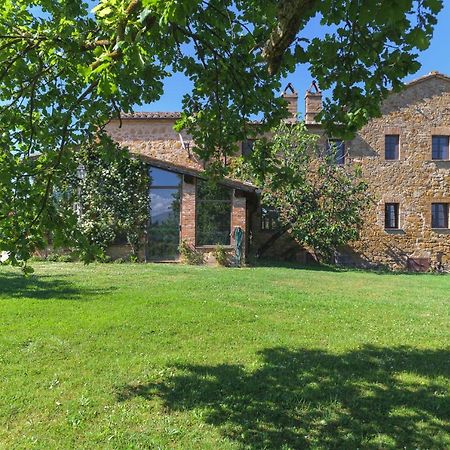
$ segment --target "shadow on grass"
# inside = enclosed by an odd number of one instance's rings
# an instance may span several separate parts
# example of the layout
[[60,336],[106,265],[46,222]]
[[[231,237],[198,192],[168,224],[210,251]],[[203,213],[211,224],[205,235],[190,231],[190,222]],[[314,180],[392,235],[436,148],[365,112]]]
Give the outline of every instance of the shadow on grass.
[[269,448],[373,448],[425,448],[442,449],[450,447],[450,400],[449,396],[450,376],[450,350],[420,350],[408,347],[386,348],[368,346],[342,355],[336,355],[321,351],[272,348],[261,351],[262,365],[252,373],[237,365],[204,366],[200,365],[177,365],[175,375],[158,383],[125,386],[118,391],[118,401],[124,401],[137,396],[147,399],[159,398],[168,411],[194,411],[207,423],[219,428],[222,434],[246,448],[256,449]]
[[21,273],[0,273],[0,300],[7,298],[27,298],[44,300],[51,299],[77,300],[88,301],[93,296],[105,294],[111,291],[111,288],[103,288],[95,289],[81,288],[66,279],[67,275],[50,276],[46,275],[33,275],[25,278]]
[[419,272],[404,270],[390,270],[387,266],[371,267],[356,267],[313,263],[307,265],[294,262],[271,260],[262,260],[253,260],[249,263],[250,267],[276,268],[313,271],[322,272],[343,273],[347,272],[362,273],[369,273],[379,275],[407,275],[416,277],[419,276],[431,275],[440,276],[446,275],[446,273],[432,272]]
[[275,268],[291,269],[298,270],[302,270],[326,272],[345,272],[356,269],[344,267],[315,263],[307,264],[303,264],[295,262],[287,261],[274,260],[262,259],[256,260],[251,260],[249,265],[252,267]]

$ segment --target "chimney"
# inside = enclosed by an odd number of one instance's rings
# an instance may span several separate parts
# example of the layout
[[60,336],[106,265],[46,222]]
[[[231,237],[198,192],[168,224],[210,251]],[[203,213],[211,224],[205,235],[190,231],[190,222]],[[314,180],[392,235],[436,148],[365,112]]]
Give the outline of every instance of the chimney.
[[305,124],[314,124],[318,123],[315,120],[316,115],[322,111],[322,94],[320,90],[317,85],[316,81],[313,81],[311,85],[306,92],[305,99]]
[[298,93],[294,88],[291,83],[288,83],[281,96],[287,101],[287,108],[290,115],[286,120],[288,122],[297,122],[298,104]]

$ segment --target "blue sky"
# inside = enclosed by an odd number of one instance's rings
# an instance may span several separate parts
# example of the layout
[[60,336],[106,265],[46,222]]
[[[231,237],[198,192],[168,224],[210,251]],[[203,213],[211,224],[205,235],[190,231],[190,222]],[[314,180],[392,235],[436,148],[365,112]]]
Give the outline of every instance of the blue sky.
[[[450,18],[450,0],[444,0],[444,7],[438,17],[438,23],[436,27],[434,37],[430,47],[420,55],[419,61],[422,63],[422,68],[414,75],[404,81],[411,80],[435,70],[450,75],[450,34],[449,30]],[[191,87],[189,80],[181,74],[175,74],[166,80],[164,94],[159,101],[136,108],[136,110],[145,111],[180,111],[182,98],[184,94],[190,91]],[[307,65],[299,65],[296,71],[287,78],[286,82],[291,82],[299,93],[299,112],[303,114],[304,105],[302,100],[303,94],[311,83],[312,79],[308,71]],[[318,20],[313,20],[308,26],[304,34],[307,38],[323,33]]]

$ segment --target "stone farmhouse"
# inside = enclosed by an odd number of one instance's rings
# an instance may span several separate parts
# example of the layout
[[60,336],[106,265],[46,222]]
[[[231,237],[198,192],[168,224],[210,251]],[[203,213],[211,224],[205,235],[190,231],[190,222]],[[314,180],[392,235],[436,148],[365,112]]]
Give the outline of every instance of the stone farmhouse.
[[[449,140],[450,134],[450,78],[436,71],[408,83],[403,92],[390,94],[383,104],[381,117],[373,119],[349,142],[338,142],[340,150],[336,164],[360,164],[373,201],[364,214],[364,224],[359,241],[352,243],[336,255],[337,262],[344,265],[366,266],[379,266],[420,271],[447,266],[450,262],[450,230],[449,226],[450,172]],[[276,213],[260,204],[257,187],[234,180],[224,180],[221,187],[212,192],[202,178],[203,164],[192,151],[194,144],[188,135],[176,133],[172,128],[180,113],[135,113],[123,115],[121,127],[118,120],[113,120],[107,127],[108,133],[117,141],[148,162],[152,181],[150,192],[152,211],[146,255],[148,259],[165,260],[178,258],[178,245],[182,240],[205,254],[206,260],[210,259],[216,244],[220,244],[231,252],[234,244],[234,230],[239,226],[244,232],[244,255],[249,256],[265,248],[267,257],[291,259],[305,264],[311,258],[310,254],[286,234],[269,246],[278,228]],[[322,93],[313,85],[305,94],[305,121],[311,132],[323,134],[321,124],[314,120],[322,105]],[[298,94],[289,84],[283,95],[287,101],[292,120],[296,120]],[[243,155],[251,151],[252,141],[245,141],[241,147]],[[125,249],[119,245],[111,248],[112,256],[121,254]]]

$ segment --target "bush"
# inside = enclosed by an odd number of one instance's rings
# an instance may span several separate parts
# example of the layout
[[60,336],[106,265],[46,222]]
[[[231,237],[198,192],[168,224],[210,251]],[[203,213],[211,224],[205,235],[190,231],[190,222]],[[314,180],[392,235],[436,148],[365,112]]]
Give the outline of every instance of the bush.
[[30,257],[29,261],[32,262],[39,262],[46,261],[46,258],[42,256],[36,255],[34,255]]
[[119,257],[120,258],[117,258],[114,260],[113,261],[114,264],[123,264],[125,262],[123,258]]
[[56,261],[61,262],[73,262],[73,258],[72,256],[68,254],[63,254],[65,255],[59,255]]
[[135,255],[129,255],[128,260],[131,263],[139,263],[139,260],[137,256]]
[[217,263],[222,266],[227,266],[229,263],[229,259],[228,254],[223,246],[219,245],[217,245],[213,251],[213,255]]
[[109,263],[113,260],[112,259],[110,256],[103,253],[99,258],[98,256],[98,262],[103,263]]
[[56,253],[51,253],[47,256],[46,260],[52,262],[56,262],[60,259],[59,258],[60,255]]
[[180,243],[179,248],[180,254],[182,262],[192,265],[198,265],[203,264],[204,260],[203,259],[203,255],[194,248],[184,240]]

